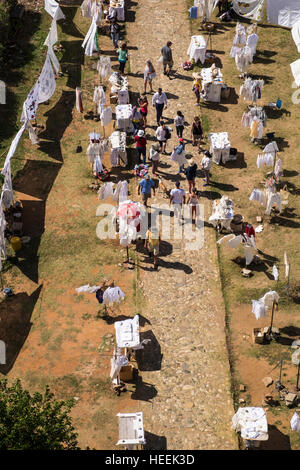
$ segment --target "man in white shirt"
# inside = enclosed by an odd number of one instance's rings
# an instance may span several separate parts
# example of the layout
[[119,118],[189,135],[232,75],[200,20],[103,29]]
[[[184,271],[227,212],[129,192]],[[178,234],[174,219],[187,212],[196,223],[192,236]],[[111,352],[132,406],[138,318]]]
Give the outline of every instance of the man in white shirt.
[[209,151],[205,151],[204,154],[204,156],[201,162],[202,169],[204,170],[205,177],[204,182],[205,180],[205,184],[202,186],[206,186],[209,185],[210,171],[212,163],[212,157]]
[[180,188],[180,181],[176,181],[175,186],[175,188],[171,190],[170,195],[170,204],[173,204],[174,215],[177,217],[179,224],[179,219],[182,214],[182,208],[184,203],[185,205],[185,192],[184,190]]
[[166,144],[167,140],[166,138],[167,132],[165,123],[161,122],[159,126],[156,131],[156,135],[158,142],[160,146],[161,152],[163,154],[165,154],[166,148]]
[[159,126],[161,118],[163,111],[164,107],[166,110],[167,106],[167,99],[166,95],[162,90],[161,88],[158,88],[158,92],[156,92],[153,96],[152,100],[152,104],[156,109],[156,113],[157,125]]

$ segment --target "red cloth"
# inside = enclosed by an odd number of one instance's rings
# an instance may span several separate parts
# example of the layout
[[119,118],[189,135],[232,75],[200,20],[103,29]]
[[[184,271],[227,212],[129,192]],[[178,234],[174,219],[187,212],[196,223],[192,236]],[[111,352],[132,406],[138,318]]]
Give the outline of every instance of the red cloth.
[[244,233],[245,232],[248,236],[249,238],[253,235],[254,238],[255,236],[255,231],[252,225],[246,225]]
[[146,148],[146,144],[147,142],[145,137],[143,137],[135,136],[134,141],[135,139],[136,145],[137,147]]

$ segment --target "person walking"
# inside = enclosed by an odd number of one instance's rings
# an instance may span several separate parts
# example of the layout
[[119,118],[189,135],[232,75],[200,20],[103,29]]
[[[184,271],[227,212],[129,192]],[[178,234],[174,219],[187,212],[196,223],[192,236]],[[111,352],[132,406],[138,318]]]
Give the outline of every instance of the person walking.
[[117,50],[118,56],[118,60],[120,65],[119,68],[121,74],[124,74],[125,66],[128,59],[128,54],[127,47],[125,43],[123,43],[121,47]]
[[209,185],[210,181],[210,171],[212,164],[212,156],[209,151],[205,151],[204,154],[204,156],[201,162],[201,165],[204,172],[205,176],[204,180],[205,182],[203,186],[205,186]]
[[174,215],[177,219],[179,224],[179,220],[181,216],[182,219],[182,212],[183,204],[185,204],[185,200],[186,198],[184,189],[180,188],[180,181],[176,181],[175,186],[175,188],[171,190],[170,195],[170,204],[172,204],[173,208]]
[[185,169],[186,177],[186,178],[188,182],[188,188],[190,194],[195,186],[195,180],[197,172],[197,165],[192,158],[189,161],[189,164],[186,170]]
[[201,105],[200,104],[200,94],[202,86],[201,81],[201,75],[197,73],[194,73],[193,76],[195,80],[194,80],[193,84],[193,88],[192,88],[197,100],[195,104],[197,106]]
[[131,116],[130,115],[134,128],[134,136],[137,134],[138,130],[142,127],[143,123],[143,119],[141,114],[137,107],[138,106],[133,106]]
[[194,146],[198,145],[198,152],[200,153],[201,140],[202,140],[204,136],[203,129],[200,119],[198,116],[195,116],[192,125],[191,129],[192,145]]
[[145,96],[138,99],[138,103],[140,107],[140,111],[142,116],[143,123],[143,127],[146,127],[147,123],[148,105],[148,100],[146,96]]
[[150,178],[149,174],[146,174],[144,178],[140,181],[138,188],[138,194],[139,196],[141,192],[142,194],[142,199],[143,203],[147,208],[147,203],[149,198],[151,197],[151,188],[153,191],[153,195],[155,195],[155,189],[153,180]]
[[161,122],[159,126],[156,131],[156,137],[159,143],[161,151],[161,153],[165,155],[166,153],[167,134],[167,129],[165,123]]
[[170,41],[168,41],[165,46],[163,46],[161,50],[161,54],[163,58],[163,63],[164,75],[170,76],[170,74],[173,64],[172,50],[171,48],[172,42]]
[[177,114],[175,118],[174,117],[174,122],[176,129],[176,131],[178,138],[182,138],[183,134],[184,126],[184,116],[181,111],[177,111]]
[[158,166],[160,158],[160,151],[161,151],[159,143],[154,143],[151,147],[150,149],[150,153],[149,160],[152,161],[152,174],[156,176],[156,174],[158,170]]
[[153,269],[156,270],[158,269],[158,261],[159,249],[160,237],[158,231],[156,227],[153,227],[148,229],[145,235],[145,242],[144,246],[147,250],[150,257],[153,255]]
[[120,26],[117,22],[116,18],[113,18],[110,25],[110,32],[113,43],[114,48],[117,49],[118,49],[119,34],[120,30]]
[[150,92],[153,92],[152,84],[152,80],[156,77],[156,72],[152,63],[151,60],[147,59],[144,71],[144,94],[146,94],[147,84],[148,82],[150,87]]
[[185,145],[182,138],[179,138],[179,145],[174,148],[174,152],[176,153],[175,157],[177,162],[178,162],[179,168],[178,174],[182,173],[184,170],[184,166],[186,162],[185,155]]
[[147,141],[145,137],[145,133],[144,130],[140,129],[134,139],[136,143],[136,147],[138,154],[138,163],[141,163],[141,154],[143,157],[143,164],[146,164],[146,149]]
[[152,100],[152,104],[156,109],[156,116],[157,124],[159,127],[162,114],[164,109],[166,109],[168,104],[166,95],[162,90],[162,88],[158,88],[158,92],[156,92],[153,96]]
[[[193,188],[191,193],[189,193],[187,201],[187,204],[190,206],[192,223],[194,222],[199,214],[199,197],[196,188]],[[194,215],[195,219],[193,219],[193,217]]]

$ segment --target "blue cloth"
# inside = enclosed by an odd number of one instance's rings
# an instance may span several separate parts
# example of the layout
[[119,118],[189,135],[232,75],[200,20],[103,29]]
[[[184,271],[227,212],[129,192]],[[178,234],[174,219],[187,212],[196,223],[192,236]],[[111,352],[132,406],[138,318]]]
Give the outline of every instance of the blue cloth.
[[182,143],[176,147],[175,151],[179,156],[185,149],[185,145],[186,144]]
[[196,19],[198,14],[198,7],[194,6],[193,6],[189,9],[190,15],[190,19]]
[[151,194],[151,188],[154,187],[154,184],[152,179],[151,178],[148,180],[143,179],[139,184],[139,185],[141,188],[142,195],[143,194]]
[[282,102],[279,98],[276,103],[277,108],[280,109],[281,109],[282,103]]

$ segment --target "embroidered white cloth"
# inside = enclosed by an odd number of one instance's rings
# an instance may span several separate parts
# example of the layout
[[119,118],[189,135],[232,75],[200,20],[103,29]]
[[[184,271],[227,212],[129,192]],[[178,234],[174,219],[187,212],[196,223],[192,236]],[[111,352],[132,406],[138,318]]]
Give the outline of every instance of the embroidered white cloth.
[[102,86],[96,86],[94,90],[93,102],[97,103],[106,104],[106,96],[104,90]]
[[32,144],[37,145],[35,144],[39,144],[40,140],[36,134],[32,126],[30,121],[29,120],[25,122],[26,128],[27,132],[28,130],[30,141],[31,139]]
[[56,20],[54,19],[53,18],[51,25],[50,30],[46,39],[44,43],[44,45],[49,46],[49,45],[52,46],[58,41],[57,24]]
[[247,73],[249,68],[253,61],[253,59],[252,50],[247,46],[243,47],[245,48],[240,49],[240,51],[236,51],[235,56],[235,60],[237,68],[241,73]]
[[5,177],[1,193],[1,201],[7,209],[13,204],[14,197],[12,185],[11,174],[11,168],[10,163],[9,163],[6,169]]
[[116,333],[116,343],[118,347],[122,347],[133,348],[139,346],[140,342],[139,319],[139,315],[135,315],[134,319],[128,319],[124,321],[115,322],[114,325]]
[[295,431],[299,432],[300,430],[300,418],[297,412],[295,412],[292,417],[290,421],[290,425],[292,430]]
[[125,15],[124,0],[116,0],[118,1],[111,0],[110,3],[109,11],[109,15],[112,16],[114,12],[114,10],[117,14],[117,20],[121,21],[125,21]]
[[258,35],[255,33],[251,34],[247,37],[246,47],[247,46],[251,49],[252,53],[252,57],[254,57],[256,53],[256,51],[258,40]]
[[248,440],[253,440],[264,441],[268,440],[268,425],[265,411],[263,408],[255,407],[244,407],[238,409],[237,413],[233,416],[232,421],[232,425],[233,429],[237,432],[241,432],[241,438]]
[[107,56],[101,55],[97,63],[97,70],[101,79],[104,80],[108,78],[110,76],[111,72],[111,61],[110,56]]
[[101,161],[100,156],[96,156],[93,163],[93,171],[97,173],[95,174],[98,174],[102,172],[103,172],[103,166]]
[[39,92],[40,86],[39,82],[36,82],[36,83],[29,93],[26,100],[23,105],[23,110],[20,121],[24,123],[27,119],[30,120],[36,119],[36,112],[38,107],[39,101]]
[[262,19],[263,8],[264,6],[264,0],[247,0],[247,2],[239,0],[233,0],[233,8],[236,13],[240,16],[252,19],[258,21]]
[[233,202],[229,198],[228,196],[223,196],[219,201],[220,202],[214,201],[213,202],[212,214],[209,218],[209,223],[210,221],[215,228],[217,226],[218,222],[221,223],[224,228],[230,230],[230,223],[234,216],[234,209],[233,211],[234,206]]
[[191,37],[191,39],[189,47],[187,51],[187,53],[189,56],[190,60],[194,60],[196,63],[199,59],[202,64],[204,64],[205,60],[206,48],[207,47],[205,38],[200,35],[196,35]]
[[230,148],[231,146],[227,132],[222,132],[218,133],[211,133],[208,135],[208,139],[210,142],[210,152],[212,155],[212,161],[218,165],[221,161],[225,163],[229,160],[230,152]]
[[102,126],[105,126],[109,124],[112,120],[112,111],[111,107],[107,107],[103,109],[100,116]]
[[84,292],[91,293],[89,294],[95,293],[99,288],[100,290],[100,286],[91,286],[88,284],[86,285],[85,285],[75,289],[78,294]]
[[300,5],[298,0],[267,0],[267,6],[268,22],[289,28],[291,28],[296,22],[300,20]]
[[120,303],[120,301],[124,299],[125,295],[121,289],[119,289],[121,288],[117,286],[115,287],[108,287],[105,291],[103,295],[103,304],[111,306],[115,303]]
[[100,200],[104,199],[104,200],[111,196],[113,196],[113,189],[114,183],[110,182],[106,182],[108,183],[104,183],[100,188],[98,192],[98,199]]
[[95,43],[95,37],[97,30],[97,25],[95,20],[93,17],[90,27],[82,44],[82,46],[85,50],[85,55],[89,56],[93,56],[93,52],[97,51]]
[[13,140],[11,144],[5,160],[3,169],[1,172],[1,174],[5,175],[9,164],[10,164],[10,161],[13,156],[18,145],[20,139],[26,127],[26,123],[25,123],[18,132]]
[[126,166],[128,162],[126,150],[126,132],[114,131],[109,138],[110,145],[111,149],[111,164],[114,165],[118,165],[119,163],[119,159],[121,159]]
[[117,105],[116,108],[116,115],[117,127],[122,130],[126,132],[132,132],[134,128],[132,122],[131,115],[132,117],[132,105],[130,104],[127,104],[123,105]]
[[297,60],[290,64],[291,69],[295,82],[297,86],[300,86],[300,59]]
[[55,91],[56,87],[56,83],[54,74],[49,55],[47,54],[45,62],[41,73],[38,80],[39,85],[38,102],[39,104],[49,100]]
[[44,7],[46,12],[50,14],[52,17],[53,18],[55,17],[57,21],[65,18],[65,16],[60,8],[58,3],[54,0],[45,0],[45,5]]
[[91,0],[84,0],[80,8],[81,8],[82,16],[87,18],[91,18],[92,17],[91,10],[92,3]]
[[298,52],[300,53],[300,21],[299,19],[293,26],[291,31],[293,39],[297,47]]
[[243,84],[240,88],[240,96],[241,96],[246,100],[253,102],[255,102],[259,99],[260,99],[262,95],[262,91],[264,87],[264,81],[262,80],[254,80],[250,78],[246,78]]

